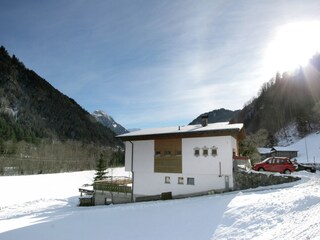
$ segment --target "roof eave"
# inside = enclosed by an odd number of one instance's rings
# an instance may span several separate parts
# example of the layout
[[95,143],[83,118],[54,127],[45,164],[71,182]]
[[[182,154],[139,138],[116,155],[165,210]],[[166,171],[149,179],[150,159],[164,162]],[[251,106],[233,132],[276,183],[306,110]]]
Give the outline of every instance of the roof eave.
[[172,138],[188,138],[197,137],[218,136],[233,136],[238,139],[240,138],[240,139],[244,138],[245,134],[244,128],[238,129],[240,128],[235,128],[233,129],[225,129],[201,131],[187,132],[162,133],[153,134],[137,135],[126,136],[118,135],[117,137],[121,139],[122,141],[143,140],[161,139]]

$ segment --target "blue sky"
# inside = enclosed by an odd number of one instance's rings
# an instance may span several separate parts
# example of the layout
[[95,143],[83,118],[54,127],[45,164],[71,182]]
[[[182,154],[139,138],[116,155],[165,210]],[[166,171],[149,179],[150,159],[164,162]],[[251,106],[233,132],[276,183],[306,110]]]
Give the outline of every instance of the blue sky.
[[36,72],[64,94],[72,98],[89,112],[100,109],[105,111],[126,128],[141,128],[180,125],[187,124],[200,114],[214,109],[223,108],[234,110],[242,108],[244,104],[257,94],[263,82],[268,81],[275,73],[273,69],[266,72],[265,56],[267,47],[274,38],[278,28],[288,23],[306,21],[320,21],[320,0],[219,1],[168,0],[116,0],[112,1],[82,0],[72,1],[0,0],[0,44],[6,47],[10,54],[14,54],[29,68]]

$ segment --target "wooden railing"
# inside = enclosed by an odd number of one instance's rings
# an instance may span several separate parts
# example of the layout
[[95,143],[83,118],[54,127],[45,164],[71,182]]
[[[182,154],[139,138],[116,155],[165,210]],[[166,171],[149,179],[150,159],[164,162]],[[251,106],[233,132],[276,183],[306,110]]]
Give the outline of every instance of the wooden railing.
[[96,181],[93,185],[94,190],[108,191],[112,192],[131,193],[132,189],[131,186],[129,186],[127,185],[131,183],[131,180],[128,179],[124,180],[118,180],[114,181],[106,180]]

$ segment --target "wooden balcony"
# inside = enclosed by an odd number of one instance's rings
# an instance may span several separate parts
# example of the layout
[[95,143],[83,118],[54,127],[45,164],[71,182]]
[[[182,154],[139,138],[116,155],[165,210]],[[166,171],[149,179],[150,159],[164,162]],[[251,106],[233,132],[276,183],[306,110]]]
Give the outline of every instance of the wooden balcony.
[[93,187],[94,191],[98,190],[103,191],[113,192],[124,193],[131,193],[132,189],[132,181],[130,178],[120,177],[115,177],[111,178],[107,178],[103,180],[95,181],[93,185]]

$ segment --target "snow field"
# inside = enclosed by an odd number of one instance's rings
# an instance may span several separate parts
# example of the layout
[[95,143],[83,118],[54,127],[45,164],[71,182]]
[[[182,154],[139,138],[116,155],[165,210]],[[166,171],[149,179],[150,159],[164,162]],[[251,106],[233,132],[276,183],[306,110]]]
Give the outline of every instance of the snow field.
[[[82,184],[92,182],[94,171],[83,171],[85,172],[9,177],[0,177],[0,188],[7,192],[1,192],[0,201],[0,240],[31,239],[35,240],[94,239],[165,239],[295,239],[320,239],[320,173],[313,174],[304,172],[294,174],[301,176],[302,180],[298,182],[249,190],[245,191],[177,200],[91,207],[77,207],[79,193],[78,189]],[[123,175],[123,169],[112,170],[114,175]]]

